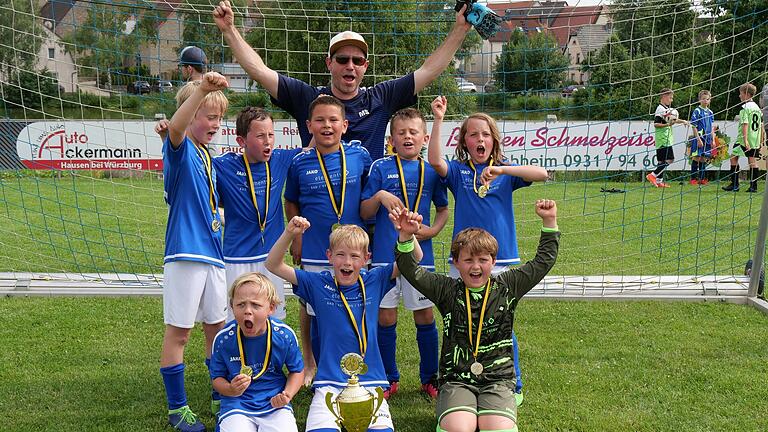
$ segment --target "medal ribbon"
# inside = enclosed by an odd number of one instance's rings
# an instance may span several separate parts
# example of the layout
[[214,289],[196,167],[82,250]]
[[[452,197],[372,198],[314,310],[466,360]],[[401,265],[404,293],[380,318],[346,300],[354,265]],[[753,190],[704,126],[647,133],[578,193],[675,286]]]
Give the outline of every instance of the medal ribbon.
[[346,188],[346,165],[345,154],[343,145],[340,145],[341,184],[341,192],[340,205],[337,204],[335,196],[323,158],[319,151],[316,151],[317,158],[322,172],[327,190],[334,210],[337,216],[338,221],[340,224],[344,208]]
[[[361,276],[358,276],[358,282],[361,288],[362,294],[362,304],[363,308],[361,326],[358,327],[356,320],[343,293],[336,280],[334,280],[351,322],[357,336],[362,357],[364,358],[367,350],[367,337],[366,314],[366,295],[365,286]],[[362,328],[362,334],[361,336],[360,328]]]
[[215,220],[215,216],[217,205],[215,201],[214,188],[212,177],[212,164],[210,156],[206,148],[201,146],[195,145],[195,149],[198,155],[202,160],[204,165],[207,177],[209,188],[209,200],[213,216]]
[[424,184],[424,166],[425,164],[423,158],[419,157],[419,185],[413,209],[410,208],[406,184],[401,161],[399,155],[396,155],[395,158],[398,170],[402,192],[405,202],[406,208],[413,211],[418,211]]
[[465,295],[468,319],[469,337],[470,347],[473,347],[473,356],[476,360],[479,349],[480,339],[483,323],[487,302],[489,296],[491,280],[489,279],[485,288],[485,292],[477,332],[476,342],[473,343],[472,332],[472,320],[469,290],[465,285]]
[[[272,327],[270,322],[267,318],[267,343],[264,362],[261,371],[257,375],[252,377],[252,380],[256,380],[266,372],[270,358],[271,354]],[[242,340],[241,337],[241,333],[239,325],[237,327],[237,339],[239,351],[241,362],[241,368],[245,367],[246,365]]]
[[255,188],[249,162],[246,154],[243,151],[243,158],[246,169],[247,177],[247,181],[252,201],[257,213],[257,221],[262,232],[264,233],[268,215],[270,197],[271,181],[271,175],[269,161],[265,162],[266,171],[265,210],[264,217],[262,221],[255,193]]
[[[473,172],[473,188],[475,193],[478,194],[477,181],[476,179],[477,175],[476,169],[472,160],[469,160],[469,165]],[[492,157],[491,157],[488,167],[492,167],[494,162]]]

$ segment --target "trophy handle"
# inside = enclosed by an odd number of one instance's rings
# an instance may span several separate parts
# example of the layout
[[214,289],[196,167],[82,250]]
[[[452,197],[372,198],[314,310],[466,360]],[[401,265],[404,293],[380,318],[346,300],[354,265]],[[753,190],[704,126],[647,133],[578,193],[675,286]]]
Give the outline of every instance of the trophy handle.
[[384,400],[384,393],[381,387],[376,387],[375,389],[376,395],[375,400],[376,398],[376,405],[373,411],[372,416],[372,417],[376,417],[376,414],[381,406]]
[[335,412],[334,408],[334,404],[332,398],[333,398],[333,394],[331,392],[327,392],[329,393],[326,393],[325,402],[329,410],[333,415],[336,419],[337,424],[341,427],[342,425],[342,419],[340,415]]

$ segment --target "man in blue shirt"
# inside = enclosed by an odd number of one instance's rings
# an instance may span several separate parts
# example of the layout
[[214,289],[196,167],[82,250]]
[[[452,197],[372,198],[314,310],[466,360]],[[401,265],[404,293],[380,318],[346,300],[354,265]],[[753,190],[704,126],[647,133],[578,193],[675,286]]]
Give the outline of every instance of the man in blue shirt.
[[349,126],[342,139],[347,143],[357,140],[368,150],[373,160],[383,157],[386,126],[393,112],[416,103],[416,95],[436,79],[450,63],[471,27],[466,21],[462,11],[456,14],[456,21],[443,43],[433,52],[417,70],[403,77],[383,82],[369,88],[359,87],[369,66],[367,44],[361,35],[350,31],[340,33],[331,39],[326,64],[331,76],[330,86],[317,88],[298,80],[290,78],[270,69],[243,38],[234,25],[234,15],[228,1],[223,1],[214,9],[214,19],[238,62],[252,79],[264,87],[273,99],[273,103],[284,109],[296,119],[303,146],[307,146],[311,138],[306,125],[309,103],[320,94],[332,94],[344,103]]

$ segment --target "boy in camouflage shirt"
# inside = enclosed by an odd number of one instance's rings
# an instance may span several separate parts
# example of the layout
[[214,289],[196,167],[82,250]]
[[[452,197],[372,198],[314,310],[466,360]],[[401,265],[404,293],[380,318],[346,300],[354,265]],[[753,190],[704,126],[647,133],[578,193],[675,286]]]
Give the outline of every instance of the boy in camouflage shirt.
[[538,200],[535,205],[536,212],[543,222],[542,232],[537,252],[533,260],[492,277],[498,245],[495,239],[487,232],[478,228],[467,228],[456,235],[451,246],[451,254],[461,279],[455,279],[431,272],[419,266],[413,255],[414,244],[412,227],[398,227],[399,211],[393,210],[391,218],[400,234],[396,250],[396,261],[402,275],[420,292],[435,304],[443,317],[443,340],[440,357],[439,390],[436,411],[439,431],[465,430],[470,429],[516,431],[517,406],[514,398],[515,376],[511,335],[515,309],[520,298],[538,284],[554,265],[559,247],[556,203],[551,200]]

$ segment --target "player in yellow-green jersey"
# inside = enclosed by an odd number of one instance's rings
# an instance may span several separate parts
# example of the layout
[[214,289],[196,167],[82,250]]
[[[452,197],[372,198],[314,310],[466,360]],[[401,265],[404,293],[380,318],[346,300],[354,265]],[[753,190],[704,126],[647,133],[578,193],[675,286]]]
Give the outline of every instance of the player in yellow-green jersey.
[[722,188],[726,191],[739,191],[739,185],[739,157],[747,157],[750,170],[750,186],[746,192],[757,192],[757,183],[759,172],[757,165],[760,149],[764,141],[763,116],[760,108],[752,99],[756,93],[756,87],[750,83],[745,83],[739,87],[739,96],[743,104],[739,114],[739,124],[738,135],[732,148],[730,162],[730,172],[731,184]]

